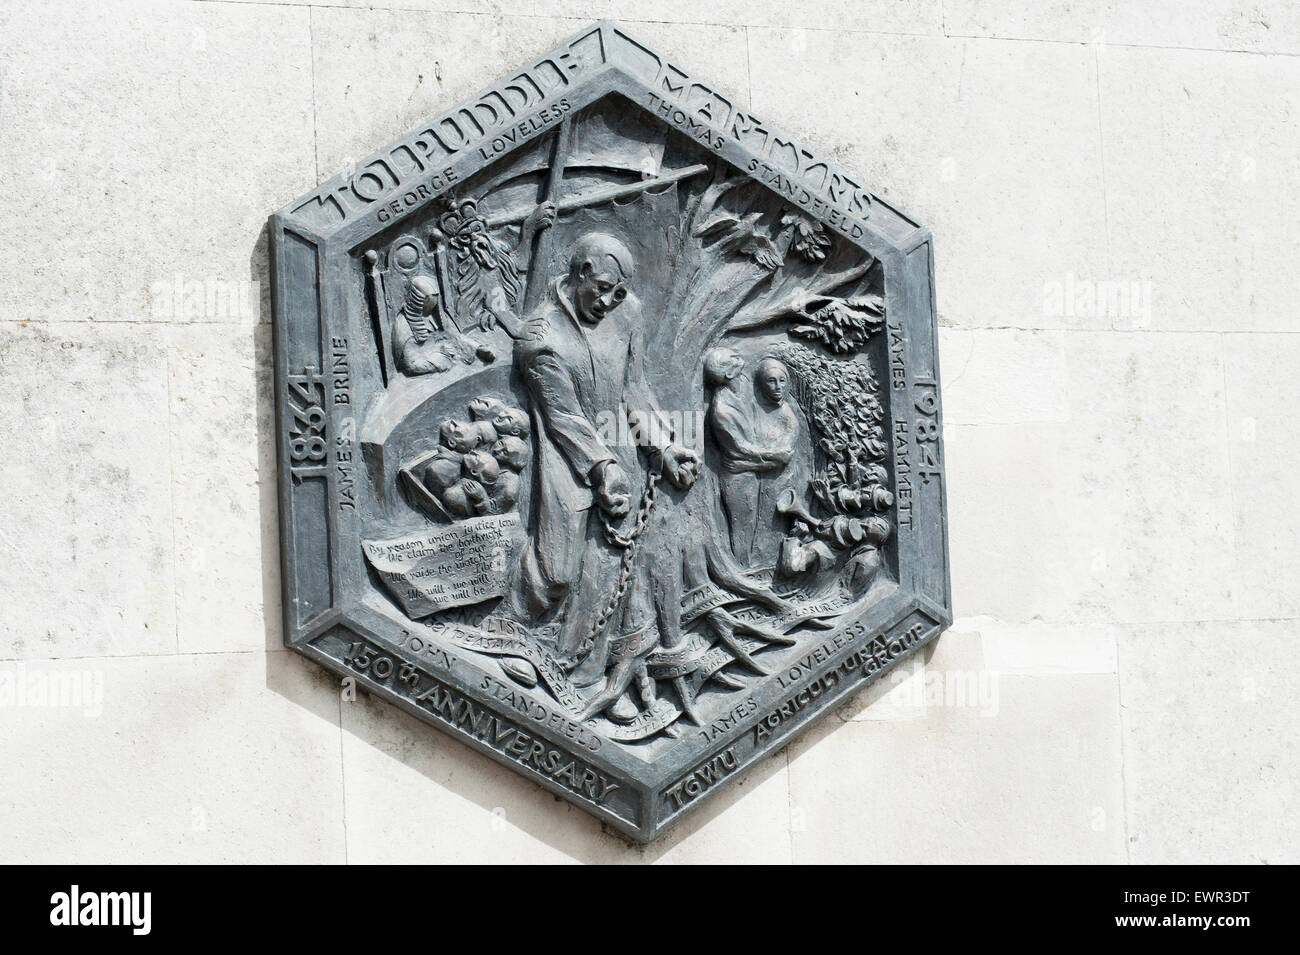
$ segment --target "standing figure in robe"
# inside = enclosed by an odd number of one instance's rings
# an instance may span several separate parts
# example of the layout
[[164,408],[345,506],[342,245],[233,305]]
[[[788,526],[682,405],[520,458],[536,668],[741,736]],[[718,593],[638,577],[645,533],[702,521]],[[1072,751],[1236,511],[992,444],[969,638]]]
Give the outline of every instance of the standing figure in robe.
[[[659,472],[678,488],[689,488],[698,473],[699,460],[693,451],[674,443],[674,432],[646,382],[643,369],[644,337],[640,304],[630,287],[636,269],[632,254],[621,241],[605,233],[591,233],[580,239],[572,250],[567,274],[556,280],[530,316],[515,347],[515,366],[532,399],[537,479],[532,536],[518,573],[517,600],[527,620],[559,619],[558,653],[563,657],[576,655],[575,683],[588,686],[605,675],[610,643],[647,652],[655,637],[653,600],[646,587],[630,586],[622,605],[590,647],[585,645],[591,623],[616,583],[621,553],[607,538],[604,525],[619,527],[638,501],[647,468]],[[635,444],[620,444],[607,425],[612,415],[624,415]]]
[[798,415],[787,399],[790,373],[777,359],[766,358],[759,364],[754,381],[744,370],[744,359],[731,348],[714,348],[705,358],[705,382],[714,388],[708,411],[708,424],[721,458],[720,479],[722,502],[727,519],[732,553],[743,566],[750,566],[753,561],[770,555],[760,532],[770,526],[779,494],[790,483],[786,473],[798,445],[800,426]]

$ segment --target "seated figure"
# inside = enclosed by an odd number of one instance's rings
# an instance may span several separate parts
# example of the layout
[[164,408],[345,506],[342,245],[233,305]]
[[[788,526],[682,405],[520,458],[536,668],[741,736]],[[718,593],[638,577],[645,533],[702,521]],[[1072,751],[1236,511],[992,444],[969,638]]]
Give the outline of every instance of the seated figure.
[[437,285],[429,276],[417,275],[411,279],[403,307],[394,320],[393,352],[398,369],[411,376],[447,371],[458,360],[471,364],[475,358],[475,346],[455,329],[442,315]]

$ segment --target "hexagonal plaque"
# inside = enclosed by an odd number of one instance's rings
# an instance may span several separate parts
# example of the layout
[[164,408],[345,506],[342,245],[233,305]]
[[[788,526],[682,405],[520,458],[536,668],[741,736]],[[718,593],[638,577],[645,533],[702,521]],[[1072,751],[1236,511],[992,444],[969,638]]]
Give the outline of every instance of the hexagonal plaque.
[[629,836],[649,840],[841,701],[931,640],[951,620],[930,233],[758,116],[610,23],[599,23],[324,185],[271,218],[286,640],[291,647],[575,803]]

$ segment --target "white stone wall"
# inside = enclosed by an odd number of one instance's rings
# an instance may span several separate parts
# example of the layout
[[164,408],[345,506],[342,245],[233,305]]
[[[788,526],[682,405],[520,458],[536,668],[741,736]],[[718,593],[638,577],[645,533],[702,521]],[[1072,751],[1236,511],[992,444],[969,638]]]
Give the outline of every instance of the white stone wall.
[[[0,431],[5,459],[0,507],[0,684],[11,688],[0,709],[0,861],[860,861],[1297,862],[1300,824],[1287,805],[1297,792],[1300,602],[1296,493],[1299,473],[1300,9],[1292,0],[895,0],[783,2],[768,0],[392,0],[401,10],[263,2],[103,2],[69,5],[0,0]],[[333,680],[281,646],[264,218],[326,177],[599,16],[609,16],[866,178],[875,190],[935,230],[956,624],[922,665],[855,700],[650,847],[632,848],[539,788],[384,704],[341,702]],[[50,706],[12,689],[56,685],[84,693],[77,705]]]

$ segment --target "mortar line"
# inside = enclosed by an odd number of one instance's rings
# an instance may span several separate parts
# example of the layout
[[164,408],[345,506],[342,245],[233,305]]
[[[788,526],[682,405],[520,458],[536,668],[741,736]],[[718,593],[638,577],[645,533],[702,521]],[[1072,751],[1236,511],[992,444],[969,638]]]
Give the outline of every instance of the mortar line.
[[[1241,329],[1200,327],[1178,328],[1130,328],[1082,327],[1002,324],[996,325],[977,325],[949,323],[940,323],[940,329],[949,332],[989,332],[1010,331],[1045,334],[1077,334],[1090,335],[1114,333],[1124,335],[1154,335],[1287,336],[1300,335],[1300,329]],[[18,318],[0,317],[0,326],[39,326],[44,327],[69,326],[83,328],[87,326],[118,328],[138,326],[159,328],[210,327],[228,330],[246,328],[255,330],[269,327],[274,323],[268,319],[249,323],[203,320],[77,319]]]
[[[1093,42],[1090,38],[1066,39],[1046,37],[996,36],[973,34],[952,34],[946,32],[946,23],[940,23],[940,32],[869,30],[848,28],[769,23],[723,22],[704,20],[614,18],[614,22],[625,24],[650,24],[670,26],[700,26],[724,28],[746,27],[776,31],[801,30],[839,35],[861,35],[931,39],[968,39],[1001,42],[1042,43],[1069,46],[1087,46]],[[398,13],[411,13],[560,21],[567,20],[579,23],[593,22],[601,17],[564,14],[540,14],[521,11],[506,13],[484,11],[480,9],[433,9],[426,7],[402,6],[376,6],[360,7],[346,4],[277,2],[273,0],[191,0],[191,2],[249,7],[261,6],[334,9],[362,12],[376,10]],[[1300,58],[1300,51],[1223,48],[1116,41],[1108,41],[1109,46],[1136,49],[1285,57]]]
[[787,806],[787,829],[789,844],[790,865],[796,865],[797,856],[795,844],[795,832],[793,827],[794,815],[794,809],[792,772],[790,747],[788,743],[784,749],[786,768]]
[[1122,670],[1121,654],[1122,650],[1122,640],[1116,639],[1116,660],[1115,677],[1117,697],[1116,699],[1120,757],[1120,769],[1122,812],[1122,826],[1125,860],[1128,865],[1132,866],[1131,845],[1132,833],[1130,819],[1130,792],[1127,774],[1127,757],[1125,741],[1126,723],[1124,712]]
[[1229,534],[1234,560],[1232,566],[1236,567],[1235,554],[1236,545],[1235,470],[1232,448],[1232,431],[1230,414],[1229,389],[1227,374],[1228,355],[1226,345],[1227,339],[1222,333],[1219,337],[1221,367],[1222,395],[1224,418],[1224,440],[1228,470]]
[[599,20],[606,19],[618,24],[648,24],[670,26],[698,26],[731,29],[752,27],[776,31],[805,30],[812,32],[942,39],[942,34],[932,32],[867,30],[856,30],[788,24],[733,22],[702,20],[637,18],[609,18],[597,15],[548,14],[519,11],[506,13],[479,9],[434,9],[427,7],[389,5],[379,6],[358,6],[349,4],[276,2],[276,0],[189,0],[194,3],[219,4],[238,7],[253,7],[264,6],[298,8],[316,8],[363,12],[413,13],[431,15],[449,15],[511,19],[570,21],[579,24],[593,23]]
[[744,28],[745,44],[747,88],[748,103],[752,107],[754,101],[753,90],[753,75],[751,55],[751,35],[750,28],[747,24]]
[[171,590],[173,614],[173,631],[176,654],[181,653],[180,636],[179,604],[177,593],[179,579],[178,550],[176,530],[177,518],[175,483],[175,461],[173,431],[172,363],[173,353],[171,337],[168,333],[168,322],[161,328],[165,339],[165,350],[166,358],[165,369],[167,389],[167,418],[170,524],[172,547],[172,575]]
[[[65,656],[9,657],[0,656],[0,665],[23,663],[48,664],[75,662],[149,660],[228,655],[261,654],[265,655],[294,653],[290,647],[278,646],[267,648],[234,648],[203,650],[187,650],[175,652],[105,654],[73,654]],[[1180,619],[1150,619],[1101,622],[1100,626],[1127,629],[1142,627],[1188,627],[1210,625],[1290,624],[1300,622],[1300,615],[1264,617],[1227,617]],[[1036,626],[1068,627],[1099,625],[1094,621],[1083,619],[1002,619],[991,614],[969,613],[956,618],[957,622],[975,617],[989,616],[999,623],[1011,626]]]
[[[1097,110],[1099,165],[1102,195],[1105,260],[1105,268],[1107,275],[1111,273],[1112,265],[1111,242],[1111,230],[1109,216],[1109,198],[1106,171],[1106,153],[1104,143],[1104,114],[1102,104],[1101,71],[1101,54],[1102,44],[1098,43],[1094,49],[1094,75]],[[1111,315],[1110,325],[1112,331],[1117,329],[1117,316]]]
[[317,184],[321,182],[319,155],[318,110],[318,101],[315,64],[316,60],[316,46],[314,34],[314,9],[309,5],[308,10],[309,42],[309,53],[311,76],[312,113],[313,121],[313,146],[315,175]]
[[[1108,40],[1108,46],[1139,50],[1173,51],[1263,56],[1300,57],[1300,52],[1218,48],[1129,42]],[[1070,39],[1060,39],[1041,37],[1004,37],[980,35],[948,34],[947,38],[959,38],[1009,42],[1042,43],[1071,46],[1090,46],[1094,41],[1088,38]],[[836,32],[855,32],[850,29]]]

